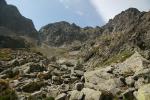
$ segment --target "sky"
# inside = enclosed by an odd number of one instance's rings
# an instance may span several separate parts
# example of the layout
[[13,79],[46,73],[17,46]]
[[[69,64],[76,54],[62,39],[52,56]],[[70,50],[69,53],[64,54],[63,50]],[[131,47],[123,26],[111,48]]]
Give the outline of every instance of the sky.
[[72,23],[74,23],[82,27],[90,26],[94,27],[97,26],[101,26],[108,22],[108,20],[113,18],[116,15],[120,13],[120,12],[129,8],[132,7],[139,9],[141,11],[150,11],[150,0],[6,0],[8,4],[11,4],[16,5],[22,15],[28,18],[32,19],[37,30],[38,28],[38,31],[41,27],[47,24],[62,21],[66,21]]

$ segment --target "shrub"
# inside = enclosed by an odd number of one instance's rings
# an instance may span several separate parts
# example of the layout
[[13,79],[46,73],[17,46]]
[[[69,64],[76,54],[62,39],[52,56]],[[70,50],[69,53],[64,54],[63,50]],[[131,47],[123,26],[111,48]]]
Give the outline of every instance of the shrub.
[[0,79],[0,100],[17,100],[17,96],[14,90],[10,88],[8,82],[4,80]]
[[46,98],[44,99],[46,100],[55,100],[54,97],[48,97]]
[[46,85],[45,84],[44,82],[32,82],[26,85],[22,88],[24,92],[27,92],[32,93],[32,92],[40,90],[41,87]]

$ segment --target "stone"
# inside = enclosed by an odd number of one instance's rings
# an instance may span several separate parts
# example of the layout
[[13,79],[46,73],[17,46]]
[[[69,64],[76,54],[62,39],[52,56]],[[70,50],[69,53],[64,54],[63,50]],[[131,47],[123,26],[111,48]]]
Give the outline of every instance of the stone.
[[38,72],[42,72],[47,70],[46,69],[43,65],[42,67],[40,64],[33,63],[35,64],[30,65],[30,68],[28,73]]
[[85,83],[85,79],[83,75],[80,80],[81,82]]
[[74,70],[75,76],[82,77],[84,74],[84,72],[80,70]]
[[67,94],[65,93],[61,93],[63,94],[59,94],[55,99],[56,100],[66,100]]
[[102,69],[98,69],[93,71],[86,72],[84,73],[85,81],[86,82],[92,83],[93,84],[97,84],[102,83],[107,80],[112,79],[114,76],[111,74],[106,72],[105,69],[106,68],[100,68]]
[[46,97],[46,93],[42,91],[37,91],[33,93],[32,93],[29,98],[33,100],[37,100],[41,98],[45,98]]
[[133,77],[136,79],[141,78],[139,77],[144,77],[145,79],[150,80],[150,68],[145,68],[147,69],[143,69],[135,73]]
[[65,93],[65,92],[69,91],[69,85],[68,84],[64,84],[64,83],[59,86],[61,87],[58,87],[58,89],[61,93]]
[[84,100],[101,100],[102,96],[102,93],[100,91],[96,91],[92,89],[86,88],[85,87],[82,91],[84,94],[85,95]]
[[113,72],[115,74],[127,76],[135,75],[133,74],[143,69],[147,68],[150,63],[150,61],[149,61],[141,56],[138,52],[135,52],[132,56],[123,62],[116,65],[116,67]]
[[13,67],[19,66],[19,62],[18,59],[13,59],[13,60],[8,62],[9,65]]
[[136,81],[132,78],[134,77],[128,76],[130,77],[125,78],[125,81],[128,86],[133,87],[135,82]]
[[145,84],[145,82],[144,78],[139,78],[137,81],[136,80],[134,85],[136,89],[138,89]]
[[61,66],[60,70],[63,71],[67,71],[68,69],[69,68],[65,65],[61,65]]
[[133,92],[134,94],[135,89],[134,88],[130,88],[128,89],[124,92],[122,94],[124,100],[134,100],[135,98]]
[[146,84],[148,85],[145,85],[139,88],[138,92],[137,93],[137,100],[150,100],[150,84]]
[[70,99],[68,100],[84,100],[84,98],[85,96],[83,92],[75,90],[71,91],[70,95]]
[[68,84],[69,84],[69,83],[71,79],[69,78],[64,78],[63,81],[63,83]]
[[54,84],[58,84],[59,85],[63,83],[63,80],[58,76],[52,76],[52,83]]
[[75,84],[75,89],[79,91],[80,91],[84,88],[84,84],[80,82]]

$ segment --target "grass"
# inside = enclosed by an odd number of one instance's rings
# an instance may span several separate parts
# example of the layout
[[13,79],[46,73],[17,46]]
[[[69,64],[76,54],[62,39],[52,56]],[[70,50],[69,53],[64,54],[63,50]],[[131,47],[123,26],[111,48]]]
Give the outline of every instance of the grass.
[[17,100],[18,99],[16,94],[14,90],[10,89],[8,89],[4,90],[1,94],[0,92],[0,100]]
[[55,100],[54,97],[48,97],[43,100]]
[[0,87],[1,85],[0,90],[0,100],[17,100],[18,99],[16,94],[14,90],[10,88],[8,82],[4,80],[0,79]]
[[9,49],[0,49],[0,60],[3,61],[7,61],[11,59],[11,52],[10,54],[11,50]]
[[23,87],[23,90],[26,92],[32,93],[32,92],[40,90],[41,87],[46,85],[45,84],[45,83],[41,81],[42,82],[32,82],[27,85]]
[[109,65],[113,63],[117,63],[125,61],[126,59],[130,57],[133,53],[133,51],[130,51],[127,50],[123,51],[119,53],[118,54],[113,56],[102,63],[102,65]]
[[59,57],[64,56],[62,57],[67,57],[68,55],[68,50],[67,50],[64,48],[50,47],[46,45],[41,45],[43,46],[39,47],[32,48],[30,49],[34,52],[40,52],[45,56],[49,58],[56,56]]

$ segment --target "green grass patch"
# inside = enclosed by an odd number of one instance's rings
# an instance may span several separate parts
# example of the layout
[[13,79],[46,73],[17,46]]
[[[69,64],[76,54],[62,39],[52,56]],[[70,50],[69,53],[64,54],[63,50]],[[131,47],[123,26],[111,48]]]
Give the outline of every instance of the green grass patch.
[[11,50],[9,49],[0,49],[0,60],[5,61],[7,61],[11,59]]
[[131,56],[134,52],[132,51],[127,50],[123,51],[119,53],[118,54],[113,56],[105,61],[104,62],[102,65],[109,65],[113,63],[117,63],[125,61],[125,60]]

